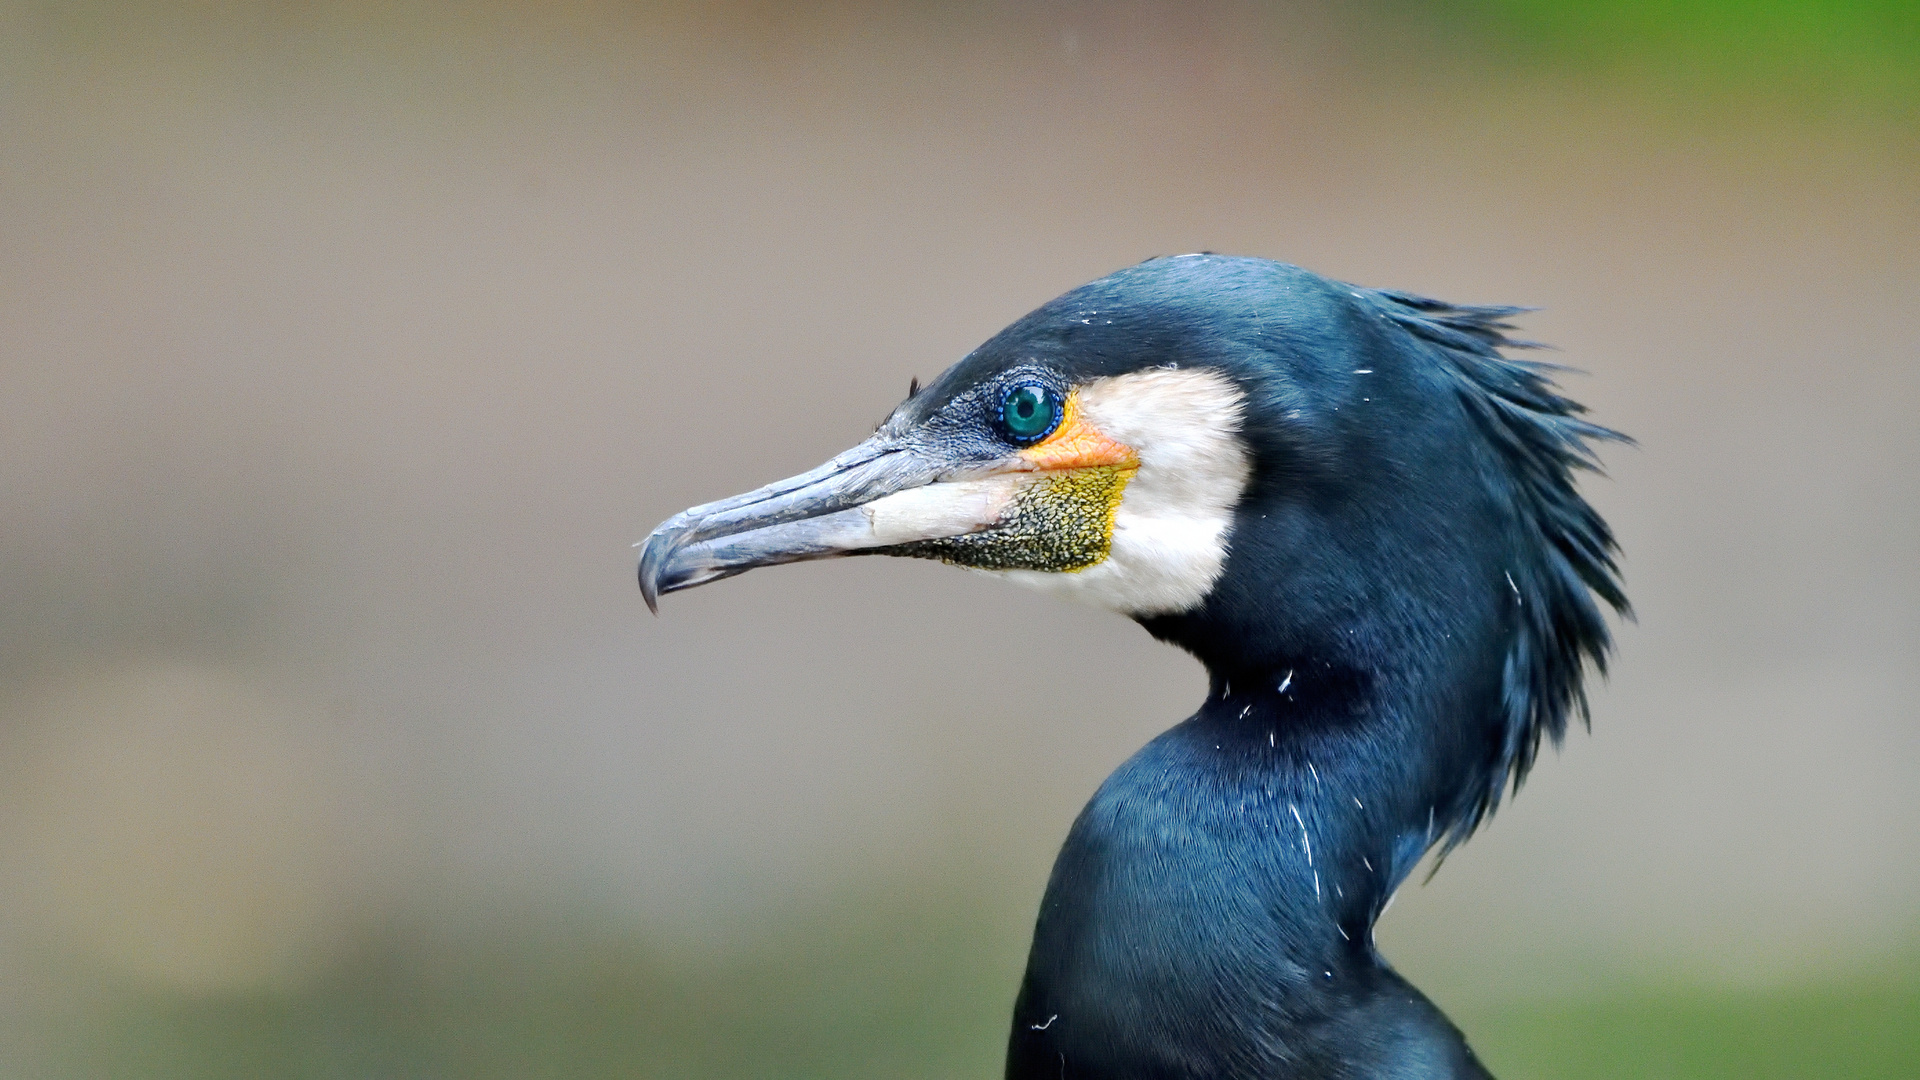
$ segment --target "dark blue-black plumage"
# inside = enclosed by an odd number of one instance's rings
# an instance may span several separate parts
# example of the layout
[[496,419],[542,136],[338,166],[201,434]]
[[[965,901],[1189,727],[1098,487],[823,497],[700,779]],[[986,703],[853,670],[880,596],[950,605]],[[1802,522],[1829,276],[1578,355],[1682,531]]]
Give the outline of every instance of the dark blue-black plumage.
[[1596,442],[1619,438],[1554,391],[1551,366],[1504,357],[1512,308],[1473,308],[1356,287],[1271,261],[1203,255],[1152,260],[1066,294],[1008,327],[905,401],[871,439],[809,473],[680,513],[644,544],[638,573],[646,599],[774,563],[851,554],[928,554],[920,540],[1019,535],[1011,510],[911,534],[878,531],[876,506],[895,493],[1020,465],[1018,450],[1042,434],[1009,428],[1008,401],[1051,403],[1057,425],[1071,393],[1097,379],[1159,368],[1201,369],[1201,377],[1136,379],[1101,386],[1208,386],[1207,409],[1225,409],[1237,390],[1242,414],[1210,417],[1148,397],[1133,405],[1212,448],[1154,483],[1193,495],[1186,520],[1214,530],[1226,512],[1213,481],[1232,476],[1224,561],[1216,547],[1180,602],[1123,604],[1155,636],[1190,651],[1209,669],[1210,693],[1197,713],[1155,740],[1108,778],[1073,825],[1048,883],[1015,1012],[1006,1069],[1009,1080],[1211,1080],[1215,1078],[1484,1078],[1460,1033],[1374,951],[1373,923],[1422,855],[1463,841],[1530,769],[1542,739],[1559,741],[1572,712],[1585,716],[1584,671],[1602,668],[1610,638],[1603,607],[1626,611],[1608,527],[1574,489]]
[[1575,491],[1574,472],[1594,465],[1591,442],[1621,437],[1581,419],[1582,409],[1553,391],[1550,366],[1503,357],[1511,308],[1472,308],[1354,287],[1271,261],[1204,256],[1153,260],[1064,295],[998,334],[904,406],[926,416],[1013,365],[1044,365],[1074,382],[1158,365],[1217,368],[1245,392],[1253,477],[1235,514],[1225,571],[1197,610],[1141,619],[1150,633],[1193,652],[1210,670],[1212,693],[1199,712],[1149,745],[1108,779],[1074,825],[1049,882],[1009,1044],[1009,1078],[1470,1077],[1486,1075],[1452,1025],[1373,951],[1371,927],[1388,899],[1426,850],[1462,841],[1529,769],[1541,739],[1559,740],[1571,711],[1584,713],[1583,668],[1601,666],[1610,642],[1600,603],[1625,611],[1609,528]]

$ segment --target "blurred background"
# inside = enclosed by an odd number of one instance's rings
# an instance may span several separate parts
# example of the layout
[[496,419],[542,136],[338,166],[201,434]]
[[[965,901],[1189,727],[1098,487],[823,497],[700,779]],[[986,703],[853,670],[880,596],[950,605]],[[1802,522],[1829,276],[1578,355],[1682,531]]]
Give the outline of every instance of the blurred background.
[[1559,347],[1569,392],[1638,440],[1585,488],[1621,534],[1635,607],[1593,719],[1429,885],[1405,889],[1379,936],[1386,954],[1457,1019],[1501,1077],[1920,1076],[1920,13],[1895,2],[856,3],[2,2],[0,25],[0,1072],[11,1077],[993,1077],[1044,874],[1072,816],[1106,772],[1203,696],[1200,668],[1119,618],[1063,606],[934,564],[859,559],[759,573],[643,608],[629,545],[675,510],[807,468],[862,437],[905,392],[1041,301],[1146,256],[1204,249],[1279,258],[1348,280],[1472,302],[1536,304],[1524,332]]

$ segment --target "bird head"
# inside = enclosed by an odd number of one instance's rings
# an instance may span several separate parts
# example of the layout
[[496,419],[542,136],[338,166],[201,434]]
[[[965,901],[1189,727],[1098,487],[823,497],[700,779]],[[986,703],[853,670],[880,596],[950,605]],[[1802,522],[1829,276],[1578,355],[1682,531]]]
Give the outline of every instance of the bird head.
[[867,554],[937,559],[1118,611],[1199,656],[1219,685],[1298,671],[1299,688],[1407,684],[1454,665],[1485,672],[1492,713],[1478,789],[1455,814],[1468,829],[1498,797],[1504,779],[1524,771],[1542,734],[1558,738],[1587,660],[1600,661],[1608,636],[1592,593],[1622,608],[1607,527],[1574,492],[1571,471],[1592,464],[1588,441],[1617,436],[1579,419],[1580,407],[1554,394],[1544,366],[1501,357],[1510,308],[1465,308],[1347,285],[1269,260],[1200,255],[1154,259],[1067,293],[1012,324],[901,403],[871,437],[810,472],[674,515],[644,541],[638,578],[650,608],[660,596],[772,564]]
[[1080,290],[1019,322],[903,401],[870,438],[817,469],[740,496],[690,509],[662,525],[645,543],[640,581],[647,598],[774,563],[862,554],[934,558],[1071,595],[1139,618],[1187,610],[1203,600],[1226,563],[1228,535],[1252,468],[1243,429],[1246,392],[1235,374],[1174,345],[1161,325],[1150,344],[1138,336],[1172,314],[1120,300],[1102,312],[1099,290]]

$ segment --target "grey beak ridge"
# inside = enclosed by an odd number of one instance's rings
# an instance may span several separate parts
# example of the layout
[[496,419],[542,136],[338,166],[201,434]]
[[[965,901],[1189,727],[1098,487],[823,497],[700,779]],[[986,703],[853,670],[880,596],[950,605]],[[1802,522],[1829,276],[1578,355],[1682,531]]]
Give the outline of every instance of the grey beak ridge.
[[659,596],[742,573],[755,567],[847,555],[874,545],[871,520],[859,507],[872,500],[937,480],[942,469],[935,461],[876,436],[810,471],[739,496],[691,508],[665,521],[642,542],[637,580],[648,609],[657,614]]

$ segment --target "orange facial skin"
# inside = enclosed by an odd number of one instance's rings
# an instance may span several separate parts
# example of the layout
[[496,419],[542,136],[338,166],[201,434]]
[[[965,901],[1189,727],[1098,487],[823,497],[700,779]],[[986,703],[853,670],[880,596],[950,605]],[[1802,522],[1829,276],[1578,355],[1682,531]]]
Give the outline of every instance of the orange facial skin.
[[1034,470],[1055,471],[1099,466],[1138,467],[1139,459],[1133,448],[1113,440],[1080,419],[1076,391],[1069,394],[1063,408],[1063,416],[1058,428],[1042,442],[1018,451],[1018,455]]

